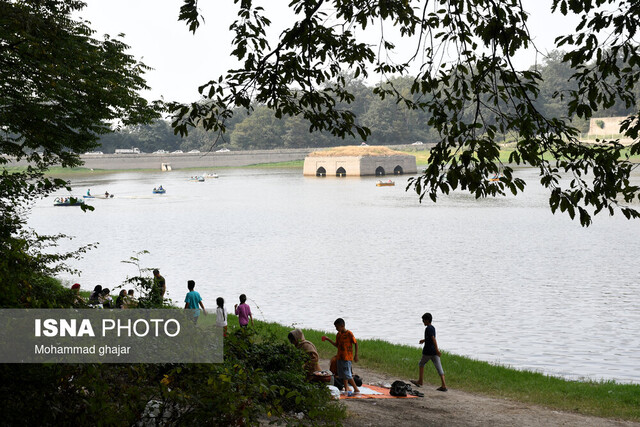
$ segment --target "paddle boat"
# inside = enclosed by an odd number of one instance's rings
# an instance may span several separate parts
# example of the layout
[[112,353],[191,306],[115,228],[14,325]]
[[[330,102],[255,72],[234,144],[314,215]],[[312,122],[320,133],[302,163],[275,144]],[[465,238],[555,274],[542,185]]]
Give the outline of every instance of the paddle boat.
[[84,200],[78,197],[73,197],[73,201],[71,196],[69,197],[56,197],[54,200],[54,206],[80,206],[84,205]]
[[161,186],[157,188],[154,188],[153,190],[153,194],[164,194],[166,193],[166,189],[165,189]]
[[218,175],[215,173],[208,173],[204,175],[203,176],[203,177],[208,179],[211,178],[218,178]]
[[492,182],[500,181],[500,178],[504,176],[500,173],[501,174],[494,174],[491,178],[487,179]]
[[189,179],[189,181],[196,182],[204,182],[205,180],[206,179],[202,176],[191,176]]
[[114,197],[114,194],[106,193],[103,195],[96,195],[98,196],[90,195],[83,195],[83,198],[88,199],[110,199]]
[[395,182],[391,180],[383,181],[379,180],[378,182],[377,180],[376,186],[380,187],[383,186],[395,186]]

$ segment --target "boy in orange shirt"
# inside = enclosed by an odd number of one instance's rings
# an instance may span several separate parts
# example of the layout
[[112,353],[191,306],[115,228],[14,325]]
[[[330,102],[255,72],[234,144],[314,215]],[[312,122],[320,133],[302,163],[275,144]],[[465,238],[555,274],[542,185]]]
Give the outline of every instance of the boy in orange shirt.
[[[342,318],[338,318],[334,323],[337,331],[336,340],[335,342],[328,338],[325,339],[328,341],[338,349],[338,358],[337,365],[338,377],[343,379],[344,385],[344,390],[349,395],[353,394],[349,391],[348,384],[351,384],[354,390],[353,393],[358,393],[360,392],[352,376],[352,361],[358,362],[358,345],[353,333],[345,328],[345,322]],[[351,350],[354,345],[355,347],[355,353]]]

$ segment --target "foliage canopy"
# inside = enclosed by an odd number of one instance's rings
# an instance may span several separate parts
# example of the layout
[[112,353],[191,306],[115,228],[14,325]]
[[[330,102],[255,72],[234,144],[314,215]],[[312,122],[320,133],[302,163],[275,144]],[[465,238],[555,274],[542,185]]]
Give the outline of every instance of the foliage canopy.
[[[556,40],[556,47],[568,49],[561,61],[571,69],[572,89],[554,92],[553,97],[567,100],[567,108],[549,115],[536,104],[543,76],[538,69],[516,70],[512,60],[519,51],[535,46],[527,24],[528,15],[520,0],[437,0],[433,1],[317,0],[292,0],[288,5],[297,17],[272,46],[266,34],[271,22],[263,8],[250,0],[235,0],[239,16],[230,28],[235,34],[232,53],[243,65],[199,87],[203,100],[187,105],[173,104],[175,130],[185,135],[191,125],[223,133],[235,107],[251,110],[256,103],[272,109],[276,116],[303,116],[309,123],[309,131],[325,131],[340,136],[369,136],[370,129],[360,124],[354,112],[341,106],[354,100],[345,76],[379,75],[384,81],[395,75],[406,75],[416,61],[420,69],[408,95],[396,89],[392,83],[375,89],[378,96],[429,114],[427,125],[437,130],[440,139],[431,156],[424,175],[410,181],[409,187],[435,201],[439,195],[461,187],[478,197],[522,192],[526,182],[514,176],[512,168],[499,162],[497,135],[515,132],[518,141],[509,163],[530,165],[540,170],[540,183],[548,189],[551,211],[559,209],[588,226],[594,213],[620,211],[628,218],[640,216],[630,204],[639,196],[639,188],[628,180],[634,165],[628,161],[618,140],[595,145],[580,144],[572,118],[588,119],[596,112],[623,103],[627,108],[635,106],[634,90],[640,78],[640,57],[636,38],[640,15],[640,5],[634,0],[553,0],[551,9],[554,13],[579,15],[580,22],[573,32]],[[390,61],[397,46],[385,34],[387,28],[416,43],[415,53],[404,61]],[[201,22],[196,0],[184,0],[179,15],[195,33]],[[378,46],[368,45],[358,35],[375,24],[383,28]],[[622,123],[622,132],[636,140],[640,126],[636,115],[631,115]],[[489,181],[486,177],[502,171],[500,182]],[[640,152],[637,140],[628,152],[632,155]]]
[[18,160],[25,159],[30,165],[25,172],[12,173],[3,168],[0,177],[0,210],[2,214],[0,226],[0,277],[8,286],[28,288],[31,279],[55,273],[59,267],[49,266],[82,253],[86,247],[75,253],[59,255],[44,255],[43,247],[65,236],[39,236],[25,229],[26,214],[33,201],[67,185],[65,181],[48,179],[42,174],[50,165],[59,164],[66,167],[81,165],[79,154],[94,148],[99,135],[111,131],[111,122],[118,119],[124,124],[146,122],[157,116],[153,106],[137,93],[147,87],[142,76],[146,67],[126,53],[128,46],[116,39],[106,38],[100,42],[92,37],[93,32],[85,23],[72,20],[71,13],[84,7],[84,3],[76,0],[15,1],[1,0],[0,5],[0,166],[7,164],[11,158]]

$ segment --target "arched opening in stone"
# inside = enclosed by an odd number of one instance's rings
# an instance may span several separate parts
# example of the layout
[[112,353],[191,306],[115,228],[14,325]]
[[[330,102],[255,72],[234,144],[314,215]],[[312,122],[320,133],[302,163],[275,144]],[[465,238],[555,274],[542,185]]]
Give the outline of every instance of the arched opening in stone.
[[400,167],[399,165],[394,168],[394,175],[401,175],[403,174],[403,170],[401,166]]
[[319,177],[325,177],[326,175],[326,171],[324,167],[319,167],[316,172],[316,176]]
[[383,176],[385,175],[385,171],[383,167],[382,166],[378,166],[375,171],[375,175],[378,176]]
[[346,171],[343,167],[339,167],[336,172],[336,176],[339,177],[345,177],[346,175]]

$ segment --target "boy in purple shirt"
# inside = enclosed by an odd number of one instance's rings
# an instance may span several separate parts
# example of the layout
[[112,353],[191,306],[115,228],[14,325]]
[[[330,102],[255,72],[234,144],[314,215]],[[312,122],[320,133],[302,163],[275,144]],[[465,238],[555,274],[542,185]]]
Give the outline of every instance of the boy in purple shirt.
[[247,298],[245,294],[241,294],[239,298],[240,300],[240,305],[235,304],[235,313],[238,317],[240,326],[243,327],[247,327],[250,318],[252,327],[253,325],[253,320],[250,307],[245,303]]

